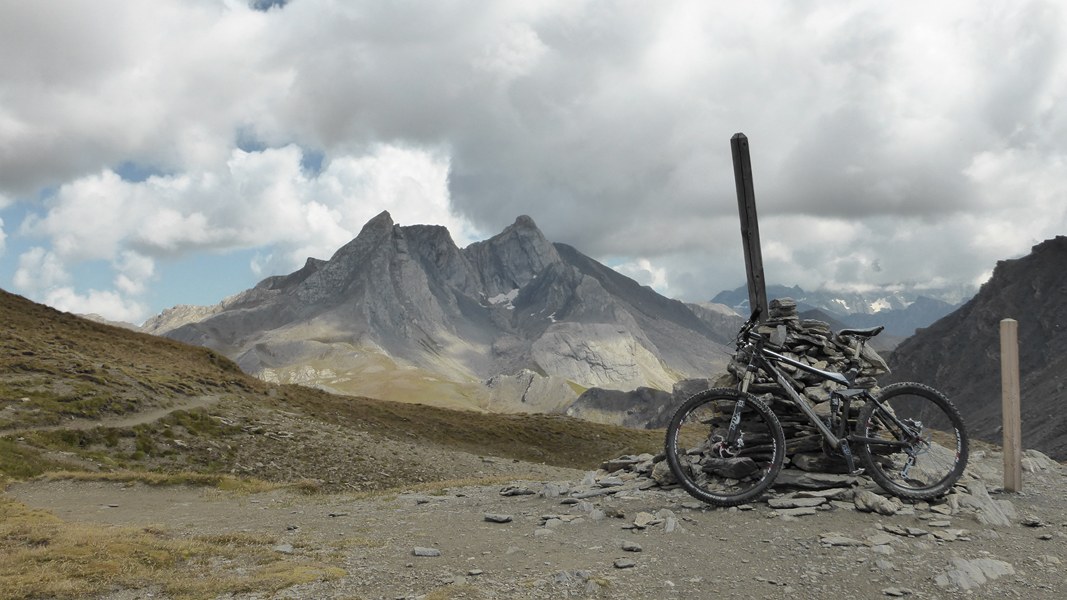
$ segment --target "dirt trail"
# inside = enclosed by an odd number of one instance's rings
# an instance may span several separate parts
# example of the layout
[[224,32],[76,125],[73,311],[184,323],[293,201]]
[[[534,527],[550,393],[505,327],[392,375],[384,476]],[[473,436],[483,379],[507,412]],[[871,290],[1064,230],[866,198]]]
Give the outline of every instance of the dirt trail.
[[131,427],[148,423],[154,422],[174,412],[181,410],[192,410],[216,405],[220,401],[220,397],[216,395],[197,396],[185,397],[171,406],[135,413],[130,413],[122,416],[102,419],[75,419],[56,425],[18,428],[0,431],[0,437],[9,437],[31,432],[70,430],[87,430],[99,427],[114,428]]

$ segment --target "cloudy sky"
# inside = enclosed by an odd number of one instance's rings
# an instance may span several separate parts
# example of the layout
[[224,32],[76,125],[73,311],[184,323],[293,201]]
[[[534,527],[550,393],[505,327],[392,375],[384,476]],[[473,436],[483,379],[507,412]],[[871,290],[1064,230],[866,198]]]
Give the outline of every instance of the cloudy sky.
[[971,286],[986,279],[997,260],[1023,255],[1037,242],[1067,232],[1067,8],[1058,0],[850,1],[415,0],[0,0],[0,287],[66,310],[138,322],[176,303],[212,304],[272,274],[291,272],[309,256],[327,258],[377,213],[388,209],[396,222],[445,224],[461,245],[494,235],[522,214],[531,215],[549,239],[567,243],[672,297],[700,301],[745,283],[729,139],[739,131],[750,137],[767,278],[804,287]]

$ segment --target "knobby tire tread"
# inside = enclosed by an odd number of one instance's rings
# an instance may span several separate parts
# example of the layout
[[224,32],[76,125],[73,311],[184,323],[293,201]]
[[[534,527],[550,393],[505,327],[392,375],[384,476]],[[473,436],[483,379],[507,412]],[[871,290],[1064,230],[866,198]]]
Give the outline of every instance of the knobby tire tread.
[[777,449],[770,470],[756,486],[740,494],[728,495],[713,494],[702,488],[693,481],[679,462],[678,452],[685,453],[685,448],[678,448],[677,435],[685,417],[697,407],[716,398],[727,398],[737,400],[743,394],[735,388],[712,388],[693,395],[676,411],[667,429],[665,445],[666,458],[670,469],[675,478],[690,495],[700,500],[714,505],[727,507],[746,503],[762,495],[773,483],[783,466],[786,452],[784,432],[777,416],[766,404],[751,394],[744,393],[746,406],[757,412],[771,430]]
[[[890,400],[895,396],[906,394],[921,397],[941,408],[961,437],[956,461],[948,475],[935,485],[927,488],[915,489],[902,486],[891,480],[884,472],[882,466],[878,464],[868,444],[860,444],[859,454],[869,476],[880,486],[888,492],[901,498],[917,500],[928,500],[944,496],[959,479],[966,467],[969,450],[969,441],[962,418],[958,410],[945,395],[933,388],[924,384],[913,382],[900,382],[884,387],[876,398],[880,400]],[[877,402],[868,402],[861,410],[857,419],[855,432],[857,436],[866,436],[866,425],[877,407]]]

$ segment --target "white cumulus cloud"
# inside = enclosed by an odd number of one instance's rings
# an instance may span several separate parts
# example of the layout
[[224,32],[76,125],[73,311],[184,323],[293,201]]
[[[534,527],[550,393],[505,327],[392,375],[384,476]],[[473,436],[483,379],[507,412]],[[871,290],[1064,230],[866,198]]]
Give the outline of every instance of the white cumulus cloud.
[[15,288],[32,296],[39,296],[51,289],[56,288],[69,282],[70,276],[60,259],[53,253],[42,247],[34,247],[20,255],[18,267],[13,280]]
[[434,151],[382,145],[359,157],[344,156],[328,161],[317,174],[307,174],[302,166],[303,152],[294,145],[252,152],[234,150],[228,160],[213,170],[153,176],[139,182],[126,181],[110,170],[75,180],[61,187],[48,202],[48,211],[24,221],[21,234],[50,240],[52,249],[35,248],[24,255],[16,276],[16,286],[43,298],[46,292],[70,281],[69,273],[88,260],[109,260],[115,273],[113,294],[50,294],[72,307],[80,298],[129,314],[142,303],[135,298],[144,293],[155,272],[156,261],[204,251],[219,252],[249,249],[263,249],[252,267],[258,275],[289,271],[301,266],[308,257],[326,258],[357,235],[364,224],[382,210],[389,210],[395,221],[402,224],[427,223],[447,225],[460,245],[477,239],[471,224],[453,214],[448,201],[447,183],[449,166],[447,157]]
[[[80,260],[105,260],[118,265],[126,251],[158,261],[196,253],[256,249],[263,274],[288,270],[308,256],[326,257],[378,211],[389,209],[397,221],[443,223],[460,239],[499,231],[521,214],[530,214],[549,237],[592,255],[666,270],[673,294],[698,301],[744,281],[728,138],[740,130],[749,135],[771,281],[808,286],[877,284],[944,277],[969,282],[981,277],[995,260],[1024,253],[1033,242],[1067,230],[1062,176],[1067,155],[1067,7],[1047,0],[912,2],[596,2],[591,0],[408,2],[295,0],[261,12],[238,0],[73,0],[66,2],[7,2],[0,27],[0,211],[22,204],[35,216],[18,224],[4,213],[8,236],[34,237],[71,274]],[[122,164],[155,176],[121,178]],[[144,285],[127,273],[120,293]]]
[[641,284],[646,285],[651,287],[661,294],[670,295],[670,288],[668,278],[668,273],[665,268],[654,266],[651,261],[645,258],[636,259],[638,260],[622,263],[614,266],[613,268],[620,273],[627,276]]
[[115,287],[123,294],[129,296],[138,296],[145,293],[148,284],[155,272],[155,262],[152,258],[144,256],[132,251],[126,250],[121,253],[113,265],[116,272]]
[[65,286],[49,290],[44,296],[43,301],[56,309],[73,313],[86,315],[93,314],[101,316],[114,321],[130,323],[140,323],[145,319],[148,309],[143,303],[133,300],[121,293],[111,290],[101,290],[91,289],[84,293],[79,293],[70,287]]

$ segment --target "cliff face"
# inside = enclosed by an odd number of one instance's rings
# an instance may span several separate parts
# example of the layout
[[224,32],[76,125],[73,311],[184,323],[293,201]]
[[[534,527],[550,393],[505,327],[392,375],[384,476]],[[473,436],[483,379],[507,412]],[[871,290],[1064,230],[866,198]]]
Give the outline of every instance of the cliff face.
[[[268,278],[254,288],[227,300],[205,319],[170,330],[166,336],[214,348],[234,358],[245,370],[269,378],[311,383],[339,391],[368,391],[360,385],[374,379],[377,395],[393,396],[381,370],[413,369],[419,377],[447,381],[459,387],[453,392],[484,408],[489,406],[488,394],[476,390],[491,377],[527,373],[572,383],[569,401],[587,386],[627,390],[646,385],[668,390],[677,379],[721,370],[729,356],[721,342],[733,336],[696,316],[688,306],[662,296],[565,245],[550,243],[529,217],[523,216],[495,237],[460,249],[443,226],[398,226],[385,211],[366,224],[358,236],[325,261],[310,259],[304,268],[289,275]],[[491,400],[494,410],[526,410],[542,406],[559,407],[559,398],[538,401],[526,392],[518,402],[502,401],[498,387]],[[429,391],[396,390],[396,394],[418,395],[404,399],[426,402]],[[536,386],[559,394],[559,385]]]
[[1038,449],[1060,460],[1067,459],[1067,347],[1067,237],[1059,236],[1033,247],[1028,257],[998,262],[991,278],[973,299],[956,311],[906,340],[893,352],[890,362],[896,380],[912,379],[927,382],[941,389],[956,402],[974,436],[997,442],[1001,440],[1001,391],[999,329],[1001,319],[1012,318],[1018,321],[1022,396],[1023,440],[1025,447]]

